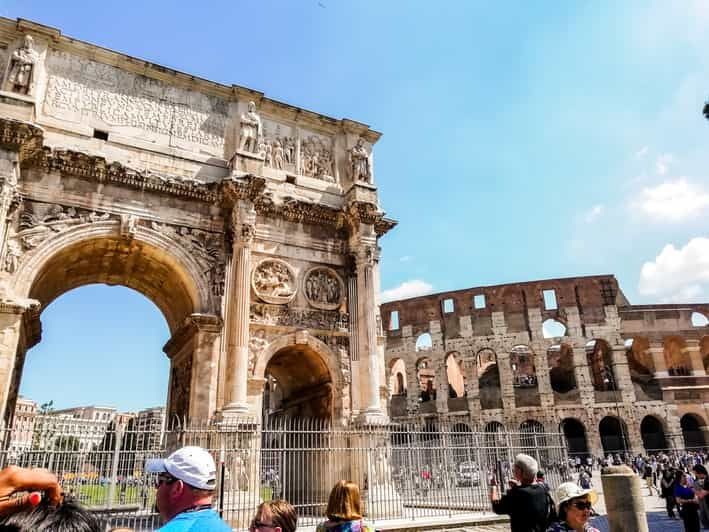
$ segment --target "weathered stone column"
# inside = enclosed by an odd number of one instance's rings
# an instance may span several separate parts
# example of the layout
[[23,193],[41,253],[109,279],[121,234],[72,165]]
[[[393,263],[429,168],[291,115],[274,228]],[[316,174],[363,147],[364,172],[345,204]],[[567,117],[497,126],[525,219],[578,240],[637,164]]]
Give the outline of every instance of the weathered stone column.
[[686,346],[684,351],[690,360],[692,372],[693,375],[706,375],[706,372],[701,355],[699,340],[693,339],[689,339],[685,341]]
[[513,382],[514,380],[512,370],[510,364],[510,357],[509,352],[505,350],[497,353],[497,360],[500,379],[500,388],[505,418],[509,417],[513,415],[516,407],[515,402],[515,395]]
[[612,349],[613,370],[616,381],[616,387],[620,395],[619,401],[632,404],[636,401],[636,397],[634,388],[630,374],[627,357],[627,351],[624,345],[614,345]]
[[665,358],[664,353],[664,347],[662,346],[652,345],[649,347],[649,351],[652,357],[653,362],[655,371],[655,377],[658,378],[666,377],[669,375]]
[[7,287],[3,286],[4,293],[0,293],[0,411],[3,421],[7,419],[9,413],[6,411],[13,381],[18,347],[20,340],[23,316],[28,311],[33,311],[39,308],[39,302],[30,299],[16,298],[7,292]]
[[219,341],[222,325],[220,318],[216,316],[203,314],[193,314],[186,318],[184,323],[172,336],[163,349],[171,360],[171,377],[168,406],[168,415],[186,416],[191,421],[209,421],[217,409],[217,381],[218,375]]
[[360,414],[361,422],[380,422],[386,418],[381,406],[379,389],[380,385],[380,375],[377,344],[377,332],[375,294],[375,269],[378,259],[378,251],[376,245],[376,238],[373,234],[364,236],[360,234],[356,240],[355,254],[357,285],[357,316],[361,362],[360,366],[362,394],[361,400],[364,407]]
[[648,532],[648,526],[640,484],[640,478],[628,466],[612,466],[605,469],[601,476],[610,532],[625,532],[629,531],[640,532]]
[[256,215],[253,203],[247,200],[238,200],[232,210],[231,220],[232,252],[227,264],[226,301],[225,305],[226,323],[227,378],[226,383],[227,399],[228,403],[224,409],[224,414],[245,414],[250,410],[247,402],[250,301],[251,248],[255,232],[255,219]]

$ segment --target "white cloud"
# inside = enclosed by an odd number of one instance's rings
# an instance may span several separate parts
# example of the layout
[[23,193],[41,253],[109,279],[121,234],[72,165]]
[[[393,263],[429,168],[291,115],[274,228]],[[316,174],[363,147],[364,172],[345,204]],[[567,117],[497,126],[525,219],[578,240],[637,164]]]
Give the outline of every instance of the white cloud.
[[653,297],[663,302],[688,302],[702,298],[709,279],[709,238],[697,237],[689,241],[684,247],[677,249],[671,244],[666,245],[653,261],[645,263],[641,268],[639,284],[639,290],[640,294]]
[[671,154],[660,154],[656,159],[655,166],[656,172],[660,175],[665,175],[667,172],[670,165],[675,160]]
[[709,206],[709,194],[701,186],[690,183],[684,177],[673,181],[668,181],[653,187],[643,189],[640,199],[633,205],[643,213],[660,221],[679,222],[693,217]]
[[416,279],[414,280],[404,281],[397,287],[383,291],[380,297],[382,302],[404,299],[430,294],[433,290],[433,286],[422,280]]
[[647,154],[649,150],[648,146],[644,146],[638,150],[635,154],[635,156],[637,159],[641,159],[642,158]]
[[601,204],[598,204],[593,206],[590,210],[585,213],[584,218],[585,222],[590,224],[594,222],[602,213],[605,207]]

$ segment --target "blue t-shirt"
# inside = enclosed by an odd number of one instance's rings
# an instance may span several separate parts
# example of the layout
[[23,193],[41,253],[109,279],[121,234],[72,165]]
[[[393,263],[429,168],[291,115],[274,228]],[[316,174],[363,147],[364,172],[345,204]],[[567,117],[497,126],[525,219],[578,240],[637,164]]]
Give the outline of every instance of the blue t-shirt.
[[179,514],[166,523],[163,527],[159,528],[157,532],[232,532],[232,528],[225,523],[214,510],[209,509],[193,512],[186,512]]

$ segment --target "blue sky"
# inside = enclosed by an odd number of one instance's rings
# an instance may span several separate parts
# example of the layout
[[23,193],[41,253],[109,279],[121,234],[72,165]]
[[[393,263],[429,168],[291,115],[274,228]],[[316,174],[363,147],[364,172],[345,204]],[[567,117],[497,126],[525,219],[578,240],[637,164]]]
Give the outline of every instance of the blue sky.
[[[252,87],[274,98],[326,114],[360,120],[385,134],[375,148],[376,176],[383,208],[401,224],[383,239],[382,282],[385,297],[402,297],[469,286],[598,273],[615,273],[632,303],[709,300],[709,245],[705,221],[709,206],[709,124],[700,113],[709,91],[709,4],[701,1],[448,2],[323,0],[191,2],[44,2],[0,1],[2,16],[27,18],[60,28],[65,34],[213,80]],[[79,337],[89,346],[83,323],[97,294],[88,289],[64,296],[50,306],[44,316],[45,341],[30,353],[22,391],[33,398],[66,396],[60,403],[88,402],[78,391],[29,385],[32,358],[42,349],[65,365]],[[147,313],[141,323],[166,334],[154,344],[130,332],[137,344],[119,355],[126,361],[162,360],[162,383],[167,381],[167,362],[160,350],[167,336],[164,320],[156,309],[131,301],[126,313]],[[103,386],[90,401],[132,408],[164,401],[164,394],[147,396],[148,384],[132,379],[133,403],[126,400],[124,387]],[[75,333],[66,339],[49,335],[59,317],[76,322]],[[91,323],[106,335],[122,326],[111,308],[100,313],[107,324]],[[94,379],[101,374],[78,367],[72,375]],[[99,298],[118,298],[117,291],[106,290]],[[106,343],[91,347],[90,352],[107,351]]]

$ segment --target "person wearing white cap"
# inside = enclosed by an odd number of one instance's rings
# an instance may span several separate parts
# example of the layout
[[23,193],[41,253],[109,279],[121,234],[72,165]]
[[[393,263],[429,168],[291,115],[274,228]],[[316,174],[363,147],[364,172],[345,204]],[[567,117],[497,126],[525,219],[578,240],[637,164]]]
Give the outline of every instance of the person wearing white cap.
[[547,532],[600,532],[597,528],[592,527],[589,523],[592,505],[596,502],[598,495],[593,489],[585,489],[573,482],[564,482],[556,489],[557,510],[559,521],[553,524],[548,528]]
[[146,462],[145,470],[149,473],[157,473],[156,488],[157,486],[156,503],[162,519],[165,523],[158,532],[231,532],[232,528],[226,524],[212,508],[212,498],[216,483],[216,465],[210,453],[201,447],[188,446],[177,450],[165,459],[153,459]]

